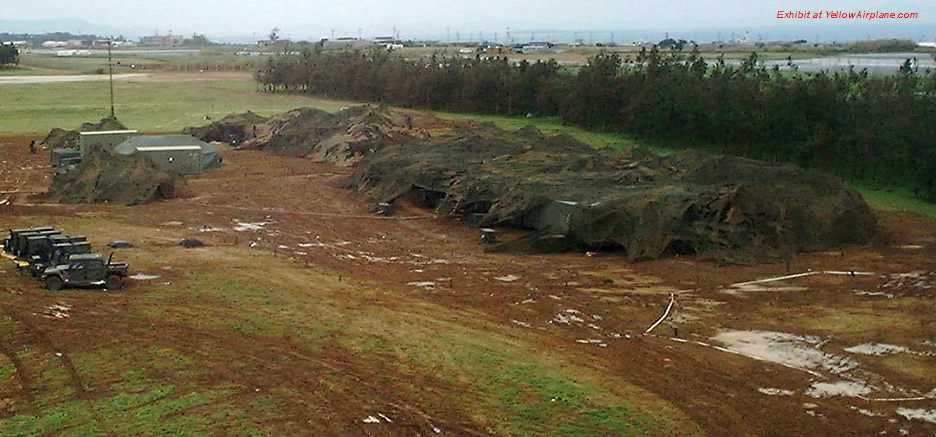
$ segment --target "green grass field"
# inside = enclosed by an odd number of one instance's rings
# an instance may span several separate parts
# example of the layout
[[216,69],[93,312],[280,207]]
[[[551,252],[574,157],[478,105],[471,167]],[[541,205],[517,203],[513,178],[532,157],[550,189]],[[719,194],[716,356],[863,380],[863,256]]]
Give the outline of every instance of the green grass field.
[[[269,115],[305,106],[331,111],[356,103],[351,102],[284,94],[257,93],[255,83],[248,79],[234,80],[210,80],[168,81],[133,80],[116,82],[117,116],[129,127],[148,132],[179,132],[183,127],[206,124],[206,117],[216,119],[228,114],[250,110],[263,115]],[[0,133],[18,133],[43,134],[55,127],[75,129],[83,122],[98,120],[108,114],[108,94],[106,81],[51,84],[3,85],[0,100]],[[596,147],[626,148],[640,146],[664,155],[672,153],[678,149],[671,145],[650,143],[617,133],[595,132],[564,124],[557,118],[533,118],[435,112],[440,118],[492,122],[505,129],[517,129],[531,125],[547,133],[567,134]],[[869,203],[876,209],[908,211],[936,218],[936,205],[915,198],[906,190],[873,188],[856,184]]]
[[[128,126],[147,132],[175,132],[189,126],[205,124],[205,116],[219,118],[230,113],[251,110],[261,114],[268,115],[304,106],[312,106],[334,111],[348,103],[286,95],[273,95],[257,93],[253,81],[246,80],[199,80],[176,82],[137,80],[115,82],[118,118]],[[55,127],[75,129],[83,122],[97,120],[108,115],[108,86],[106,81],[50,84],[3,85],[0,110],[0,132],[42,134]]]
[[[246,65],[250,63],[260,62],[265,58],[259,57],[248,57],[238,56],[230,51],[209,51],[187,54],[163,54],[159,53],[145,54],[123,54],[115,52],[114,59],[117,73],[139,72],[140,66],[151,69],[174,69],[186,66],[195,66],[228,67],[234,65]],[[87,56],[75,56],[63,57],[47,54],[22,54],[20,58],[19,71],[35,74],[96,74],[107,65],[106,55],[98,54]],[[131,65],[139,66],[135,70],[130,70]]]

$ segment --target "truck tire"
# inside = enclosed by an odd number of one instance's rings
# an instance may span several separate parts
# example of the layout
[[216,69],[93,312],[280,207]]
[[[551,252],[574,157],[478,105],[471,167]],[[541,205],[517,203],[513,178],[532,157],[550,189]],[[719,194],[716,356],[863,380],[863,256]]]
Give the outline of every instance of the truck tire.
[[106,278],[105,283],[105,288],[109,290],[117,290],[122,288],[123,284],[122,278],[116,275],[111,275]]
[[52,291],[56,291],[62,289],[63,285],[64,285],[62,279],[57,276],[49,276],[45,278],[45,288]]

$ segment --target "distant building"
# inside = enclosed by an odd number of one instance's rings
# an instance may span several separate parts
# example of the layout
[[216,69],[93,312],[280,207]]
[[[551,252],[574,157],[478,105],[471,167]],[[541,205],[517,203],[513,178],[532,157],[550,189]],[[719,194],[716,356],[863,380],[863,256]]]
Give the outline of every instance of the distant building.
[[209,169],[220,167],[222,163],[222,159],[213,146],[188,135],[144,135],[131,137],[113,149],[115,154],[127,156],[142,156],[161,170],[171,174],[184,175],[197,174]]
[[44,48],[60,48],[68,46],[66,41],[45,41],[40,45]]
[[322,47],[325,49],[335,50],[346,49],[364,49],[374,47],[375,43],[373,41],[349,37],[342,37],[334,40],[324,39],[322,41]]
[[167,35],[159,35],[145,36],[141,38],[141,45],[149,46],[172,47],[178,46],[183,44],[185,39],[183,36],[169,34]]
[[289,45],[292,42],[288,39],[278,39],[276,40],[260,40],[256,42],[256,46],[263,48],[283,48]]
[[372,41],[373,44],[387,49],[388,50],[393,50],[402,49],[404,46],[401,41],[394,37],[388,36],[374,37]]
[[936,42],[920,42],[916,45],[918,45],[918,47],[932,48],[936,48]]
[[522,50],[523,53],[537,52],[554,48],[554,44],[550,42],[530,42],[523,45]]

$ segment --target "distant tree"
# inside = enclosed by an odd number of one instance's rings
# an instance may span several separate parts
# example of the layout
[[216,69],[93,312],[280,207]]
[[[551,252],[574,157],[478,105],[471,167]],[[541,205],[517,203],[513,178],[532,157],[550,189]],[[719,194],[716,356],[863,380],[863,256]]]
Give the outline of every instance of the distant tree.
[[193,33],[192,38],[186,41],[187,45],[201,47],[207,46],[211,44],[206,35],[202,34]]
[[17,65],[19,61],[19,52],[17,48],[12,44],[0,44],[0,66],[13,65]]
[[401,106],[475,112],[558,116],[566,123],[646,137],[675,140],[689,147],[717,145],[724,152],[761,159],[786,161],[846,176],[912,187],[919,196],[936,202],[936,151],[931,144],[936,135],[936,73],[920,71],[912,57],[900,69],[902,74],[870,75],[867,70],[809,73],[797,72],[792,57],[786,59],[793,72],[765,68],[755,52],[738,65],[727,64],[721,54],[708,63],[694,45],[685,52],[672,45],[664,50],[659,46],[643,48],[628,63],[615,53],[599,53],[574,72],[551,62],[510,62],[505,58],[464,58],[436,54],[411,60],[385,51],[326,51],[317,46],[275,56],[257,66],[256,79],[267,92],[284,91],[355,100],[379,101]]

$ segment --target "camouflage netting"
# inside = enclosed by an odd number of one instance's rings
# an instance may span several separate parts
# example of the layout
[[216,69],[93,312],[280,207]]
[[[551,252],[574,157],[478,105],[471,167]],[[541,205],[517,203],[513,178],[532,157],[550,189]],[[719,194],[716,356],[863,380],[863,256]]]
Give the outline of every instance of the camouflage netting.
[[803,171],[795,167],[699,152],[684,152],[663,158],[641,150],[624,153],[600,152],[567,136],[545,136],[532,127],[511,133],[489,125],[457,128],[453,135],[432,139],[415,139],[384,145],[361,161],[350,185],[382,202],[409,196],[444,213],[464,214],[478,226],[514,226],[535,231],[525,241],[501,244],[501,250],[533,249],[537,251],[599,248],[621,250],[634,260],[651,259],[674,254],[707,253],[727,262],[749,262],[780,258],[798,251],[820,250],[844,244],[868,242],[876,232],[876,219],[860,195],[837,178]]
[[128,156],[109,153],[103,150],[95,150],[84,158],[75,169],[54,175],[48,194],[50,200],[67,203],[114,202],[129,204],[137,204],[155,200],[178,197],[185,189],[185,183],[183,178],[159,171],[154,165],[141,156]]
[[[726,262],[751,262],[782,258],[798,251],[821,250],[845,244],[868,242],[878,231],[874,215],[859,194],[834,177],[812,173],[790,166],[699,152],[684,152],[665,158],[640,150],[621,153],[596,150],[567,136],[545,136],[533,127],[513,132],[501,130],[490,124],[447,126],[429,116],[412,127],[414,114],[393,112],[377,106],[350,108],[334,114],[312,109],[299,109],[272,117],[254,128],[253,121],[229,117],[210,126],[186,131],[195,134],[229,130],[249,132],[241,146],[290,156],[307,157],[357,167],[349,186],[383,203],[409,197],[443,213],[464,215],[470,223],[481,226],[509,226],[532,230],[528,238],[495,246],[494,250],[543,251],[605,249],[621,250],[634,260],[651,259],[674,254],[707,254]],[[430,135],[425,126],[445,127],[448,133]]]
[[309,158],[344,165],[353,164],[376,147],[399,138],[406,127],[405,117],[380,107],[361,106],[345,109],[334,114],[320,110],[308,108],[298,109],[274,116],[262,123],[256,124],[239,115],[234,118],[228,117],[210,125],[199,128],[188,128],[184,131],[206,141],[216,140],[215,132],[247,132],[243,137],[232,136],[233,139],[241,138],[239,149],[259,149],[276,154]]
[[268,118],[261,116],[250,111],[244,113],[228,115],[221,119],[208,125],[199,127],[189,127],[184,129],[182,133],[194,136],[206,142],[214,142],[214,141],[236,145],[248,140],[254,138],[254,128],[266,122]]
[[40,144],[48,149],[69,148],[77,148],[79,145],[79,132],[91,132],[115,130],[126,130],[127,128],[115,118],[108,117],[102,119],[97,123],[86,122],[82,124],[79,130],[67,130],[59,128],[53,128],[46,137]]

